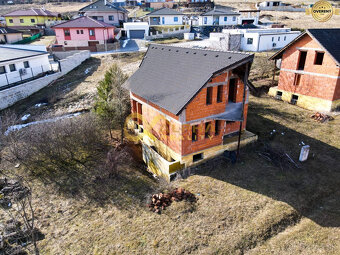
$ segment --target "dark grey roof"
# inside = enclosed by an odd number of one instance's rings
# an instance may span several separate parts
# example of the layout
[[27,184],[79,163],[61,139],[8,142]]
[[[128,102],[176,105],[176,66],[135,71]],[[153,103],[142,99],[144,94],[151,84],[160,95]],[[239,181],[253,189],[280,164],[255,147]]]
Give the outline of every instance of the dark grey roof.
[[124,86],[139,96],[169,111],[174,114],[178,115],[181,111],[209,80],[213,74],[225,69],[237,66],[240,62],[247,61],[252,61],[254,55],[250,54],[237,52],[226,52],[186,48],[170,46],[151,44],[139,68],[127,81]]
[[304,33],[299,36],[292,41],[283,48],[270,57],[271,60],[281,58],[284,51],[297,41],[301,39],[303,37],[308,34],[308,35],[319,43],[325,50],[335,61],[339,66],[340,64],[340,28],[332,28],[330,29],[309,29]]
[[216,16],[233,15],[240,15],[240,13],[234,12],[232,10],[222,9],[214,9],[205,13],[201,14],[201,16],[212,16],[212,15]]
[[8,34],[19,33],[23,33],[19,31],[11,28],[5,27],[0,27],[0,34]]
[[166,15],[184,15],[184,14],[175,10],[164,7],[164,8],[159,9],[147,14],[146,15],[146,16],[150,16],[151,14],[151,16]]
[[31,50],[16,48],[1,46],[0,47],[0,62],[4,62],[12,60],[35,56],[46,54],[48,54],[49,53],[45,51]]
[[105,6],[105,0],[99,0],[95,2],[80,9],[79,12],[104,11],[114,11],[114,12],[118,11],[122,12],[127,13],[128,11],[122,7],[119,6],[112,3],[107,0]]

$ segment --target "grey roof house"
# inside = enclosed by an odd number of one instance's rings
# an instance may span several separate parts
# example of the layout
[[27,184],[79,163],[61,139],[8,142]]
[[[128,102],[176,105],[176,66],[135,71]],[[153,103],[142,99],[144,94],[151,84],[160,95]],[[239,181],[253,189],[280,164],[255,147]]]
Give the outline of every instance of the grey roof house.
[[89,5],[82,8],[78,11],[79,15],[83,16],[87,16],[96,20],[104,22],[108,24],[114,25],[117,26],[122,26],[124,22],[126,22],[128,18],[128,11],[124,8],[118,5],[107,0],[99,0],[95,2],[90,4]]
[[164,7],[164,8],[159,9],[147,14],[146,16],[148,17],[148,22],[150,26],[155,26],[159,25],[163,26],[172,25],[183,25],[183,18],[184,14],[178,11]]
[[198,164],[205,160],[220,154],[225,150],[235,150],[238,145],[238,136],[243,144],[256,140],[256,136],[250,132],[245,130],[248,104],[248,75],[254,55],[240,52],[225,52],[151,44],[148,49],[138,70],[125,82],[124,87],[130,91],[132,117],[127,126],[139,135],[143,149],[143,159],[153,173],[171,179],[176,172],[185,167]]
[[241,13],[235,12],[231,9],[214,9],[212,10],[207,12],[200,15],[199,20],[199,25],[202,26],[222,26],[237,25],[238,23],[238,18],[240,14]]

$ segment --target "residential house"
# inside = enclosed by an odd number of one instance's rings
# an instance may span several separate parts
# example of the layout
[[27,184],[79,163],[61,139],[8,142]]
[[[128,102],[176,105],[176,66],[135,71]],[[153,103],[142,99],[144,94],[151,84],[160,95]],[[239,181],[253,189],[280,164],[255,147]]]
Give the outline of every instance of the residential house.
[[248,103],[248,88],[243,84],[247,83],[250,66],[253,60],[253,54],[234,52],[224,52],[151,44],[148,49],[138,70],[128,79],[124,85],[130,92],[132,115],[128,125],[141,138],[144,160],[151,171],[170,180],[175,176],[177,171],[187,167],[201,163],[206,160],[222,153],[227,150],[232,151],[236,150],[238,145],[238,133],[242,145],[255,140],[257,136],[245,130],[246,126]]
[[174,7],[174,1],[172,0],[145,0],[145,6],[149,8],[151,8],[155,10],[160,9],[165,7],[171,9]]
[[146,35],[147,37],[149,34],[149,24],[146,22],[125,22],[124,25],[124,30],[127,38],[130,39],[144,39]]
[[228,34],[238,34],[240,37],[240,50],[245,51],[260,52],[280,49],[284,47],[298,36],[300,35],[301,31],[293,31],[289,28],[269,28],[265,29],[223,29],[223,33]]
[[23,39],[23,33],[19,31],[6,27],[0,27],[0,44],[9,44],[17,42]]
[[115,36],[115,28],[114,26],[94,19],[86,16],[83,16],[76,19],[65,22],[52,27],[56,34],[56,43],[60,45],[64,45],[65,48],[72,47],[72,49],[75,47],[85,47],[81,49],[89,49],[95,52],[95,49],[90,48],[94,47],[98,44],[105,44],[114,42]]
[[37,27],[42,27],[46,26],[46,22],[49,21],[61,20],[61,16],[60,14],[49,11],[43,8],[37,9],[31,8],[33,9],[22,10],[18,10],[8,13],[3,17],[5,17],[7,26],[18,30],[23,30],[32,28],[33,29],[37,29]]
[[17,45],[0,45],[0,90],[7,88],[21,82],[41,75],[51,70],[51,67],[48,58],[49,53],[46,50],[46,46],[41,46],[23,45],[25,46]]
[[224,26],[237,25],[238,23],[238,16],[240,16],[240,13],[232,11],[233,10],[227,9],[214,9],[212,10],[204,13],[199,16],[199,26]]
[[241,10],[239,11],[240,15],[238,18],[238,24],[241,25],[245,25],[252,24],[257,26],[259,21],[260,13],[262,11],[258,10],[253,10],[247,9],[249,10]]
[[270,88],[269,94],[279,99],[290,102],[304,108],[317,111],[330,111],[340,107],[340,53],[339,49],[340,33],[340,28],[332,29],[310,29],[296,38],[290,43],[272,56],[270,59],[276,61],[281,59],[281,66],[279,82],[277,87]]
[[128,18],[128,11],[122,7],[118,5],[112,3],[107,0],[99,0],[89,5],[84,7],[79,10],[79,14],[82,16],[86,16],[99,21],[104,22],[111,25],[122,27],[124,22],[126,22]]
[[183,25],[183,18],[184,14],[178,11],[164,7],[164,8],[159,9],[147,14],[146,16],[148,17],[148,22],[150,26],[157,26],[159,25],[164,26]]

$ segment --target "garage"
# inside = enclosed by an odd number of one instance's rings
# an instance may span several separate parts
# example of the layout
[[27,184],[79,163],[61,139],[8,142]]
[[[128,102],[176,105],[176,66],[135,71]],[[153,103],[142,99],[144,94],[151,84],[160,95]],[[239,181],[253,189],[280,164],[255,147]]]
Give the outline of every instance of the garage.
[[124,30],[127,38],[130,39],[144,39],[145,35],[148,36],[149,34],[149,26],[147,22],[127,22],[125,23],[124,24]]
[[142,39],[144,38],[145,30],[130,30],[130,38],[133,39]]

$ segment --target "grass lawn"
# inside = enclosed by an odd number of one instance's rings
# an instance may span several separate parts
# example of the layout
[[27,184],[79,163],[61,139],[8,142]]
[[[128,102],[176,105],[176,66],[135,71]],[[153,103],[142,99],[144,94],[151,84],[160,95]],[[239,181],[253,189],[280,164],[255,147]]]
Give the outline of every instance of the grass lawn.
[[[262,95],[259,99],[250,95],[247,129],[259,136],[258,142],[241,149],[241,160],[234,165],[222,157],[211,160],[200,166],[195,175],[183,180],[176,180],[170,187],[184,187],[196,195],[198,199],[198,203],[175,202],[160,215],[150,212],[146,206],[148,199],[153,192],[170,188],[167,184],[154,180],[146,173],[143,164],[123,165],[120,169],[124,174],[117,179],[94,183],[95,188],[91,196],[77,196],[58,192],[52,185],[44,185],[36,181],[33,190],[34,205],[38,219],[38,226],[47,237],[39,243],[43,254],[297,254],[338,254],[340,237],[340,205],[339,201],[340,173],[339,163],[340,149],[340,140],[339,136],[340,118],[335,115],[335,120],[321,124],[314,121],[309,117],[312,112]],[[45,110],[58,112],[58,108],[67,109],[78,101],[85,104],[91,102],[98,81],[102,78],[108,62],[119,61],[124,70],[131,72],[137,68],[141,58],[137,53],[119,56],[108,56],[90,59],[67,76],[72,80],[59,80],[56,101],[50,101],[50,106]],[[276,165],[259,155],[266,146],[288,154],[297,163],[302,142],[311,146],[310,156],[306,162],[299,164],[300,168],[291,168],[288,164]],[[259,80],[256,76],[258,72],[256,63],[252,69],[254,82]],[[51,94],[51,88],[45,88],[40,96]],[[84,75],[84,70],[92,65],[90,76]],[[68,91],[61,85],[73,82]],[[25,111],[22,107],[14,106],[20,112]]]

